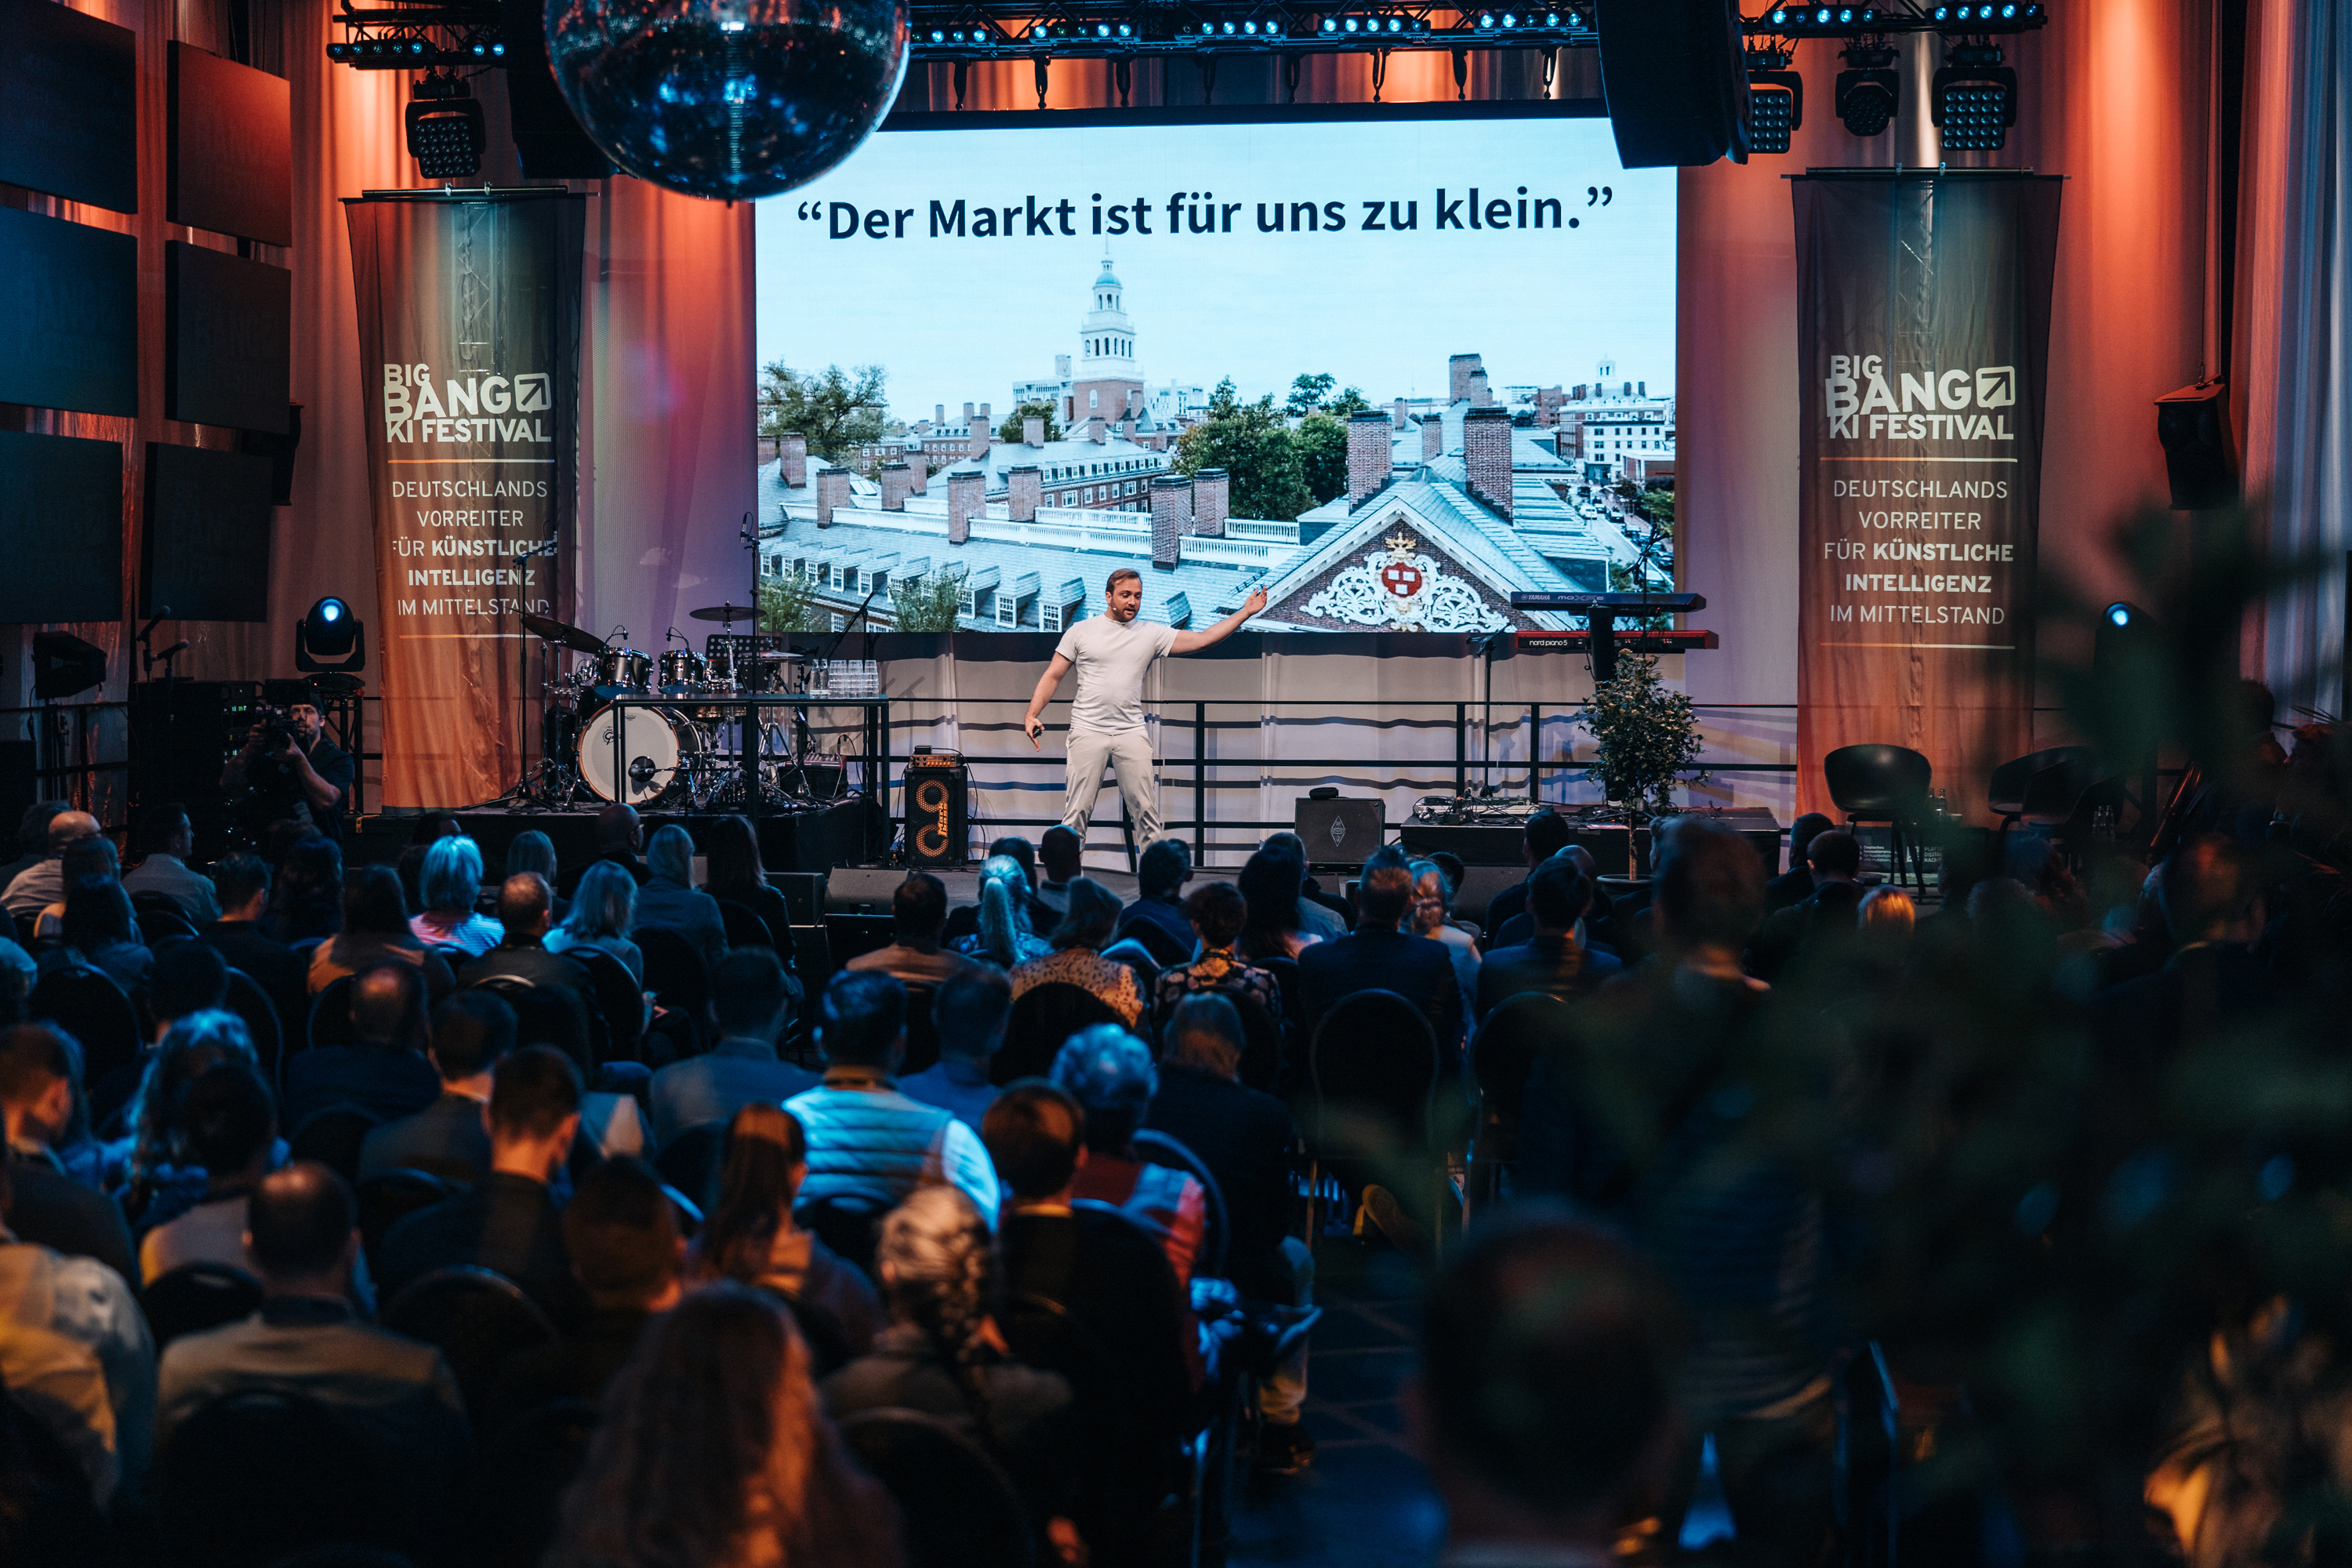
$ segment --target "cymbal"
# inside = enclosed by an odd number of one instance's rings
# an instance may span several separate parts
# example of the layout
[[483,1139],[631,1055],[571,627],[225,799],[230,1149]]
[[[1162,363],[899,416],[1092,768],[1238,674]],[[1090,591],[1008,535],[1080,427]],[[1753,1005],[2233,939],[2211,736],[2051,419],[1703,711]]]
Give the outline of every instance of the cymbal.
[[605,643],[585,630],[549,617],[525,613],[521,618],[526,630],[544,640],[577,651],[593,654],[604,651]]
[[688,612],[690,618],[710,621],[730,622],[736,619],[751,620],[758,613],[753,607],[729,603],[719,605],[692,610]]

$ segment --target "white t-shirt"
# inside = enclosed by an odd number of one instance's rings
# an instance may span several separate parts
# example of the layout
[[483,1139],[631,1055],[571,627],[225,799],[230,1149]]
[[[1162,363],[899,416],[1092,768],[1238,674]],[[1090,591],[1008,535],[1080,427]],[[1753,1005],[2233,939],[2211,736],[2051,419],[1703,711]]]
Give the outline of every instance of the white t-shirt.
[[1177,630],[1165,623],[1117,622],[1105,614],[1084,619],[1066,631],[1055,651],[1074,665],[1078,680],[1070,720],[1072,730],[1099,734],[1142,730],[1145,726],[1141,698],[1142,680],[1151,662],[1171,652]]

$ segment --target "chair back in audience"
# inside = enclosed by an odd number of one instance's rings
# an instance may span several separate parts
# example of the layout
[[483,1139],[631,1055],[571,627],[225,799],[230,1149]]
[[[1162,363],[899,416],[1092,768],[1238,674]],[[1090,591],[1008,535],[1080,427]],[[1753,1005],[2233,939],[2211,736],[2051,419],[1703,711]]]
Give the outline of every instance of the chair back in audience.
[[1144,946],[1130,934],[1112,943],[1102,951],[1101,956],[1109,961],[1126,964],[1136,972],[1141,994],[1149,997],[1152,993],[1162,966]]
[[653,1163],[664,1181],[708,1213],[716,1206],[727,1127],[724,1123],[713,1122],[680,1130],[660,1149]]
[[344,1103],[323,1108],[308,1116],[289,1140],[291,1159],[315,1161],[335,1171],[348,1182],[356,1182],[362,1144],[368,1132],[380,1124],[380,1118],[362,1107]]
[[1268,1093],[1277,1093],[1283,1082],[1286,1062],[1282,1025],[1255,997],[1234,991],[1222,991],[1222,994],[1234,1006],[1244,1031],[1244,1047],[1238,1065],[1238,1076],[1244,1086]]
[[478,1568],[537,1568],[555,1537],[562,1498],[583,1464],[598,1417],[597,1405],[584,1398],[554,1400],[508,1418],[488,1436],[481,1450],[472,1539]]
[[1160,1130],[1145,1128],[1135,1132],[1132,1147],[1145,1163],[1186,1172],[1203,1187],[1205,1202],[1203,1232],[1192,1269],[1196,1277],[1223,1278],[1230,1235],[1230,1219],[1226,1203],[1215,1177],[1195,1153],[1181,1141]]
[[175,1338],[238,1321],[259,1309],[264,1294],[260,1282],[248,1272],[224,1263],[206,1261],[181,1265],[158,1277],[142,1290],[142,1301],[158,1353]]
[[372,1266],[383,1237],[401,1218],[460,1194],[462,1185],[428,1172],[409,1167],[376,1173],[355,1184],[356,1206],[364,1251]]
[[792,1315],[812,1358],[812,1376],[820,1380],[856,1359],[856,1352],[845,1326],[832,1310],[795,1293],[766,1287],[759,1288],[780,1302]]
[[282,1026],[275,1005],[258,983],[243,971],[231,967],[227,972],[227,993],[223,1005],[245,1023],[253,1045],[260,1070],[267,1081],[278,1082],[284,1039]]
[[149,893],[136,896],[133,900],[135,923],[142,939],[151,949],[174,940],[193,940],[198,933],[180,906],[164,896]]
[[467,1410],[478,1415],[488,1407],[488,1396],[498,1368],[511,1354],[556,1339],[555,1326],[516,1283],[491,1269],[465,1264],[433,1270],[412,1282],[381,1313],[383,1327],[438,1346],[457,1381]]
[[838,1193],[800,1202],[795,1207],[794,1222],[815,1234],[832,1251],[872,1275],[881,1224],[892,1205],[866,1194]]
[[342,975],[329,983],[313,998],[306,1027],[307,1045],[310,1047],[349,1047],[353,1039],[351,996],[357,975]]
[[1081,1029],[1096,1024],[1124,1024],[1118,1012],[1090,991],[1071,984],[1049,983],[1034,986],[1015,1000],[1011,1010],[1005,1038],[992,1063],[990,1080],[1000,1087],[1023,1078],[1046,1076],[1064,1042]]
[[1118,934],[1122,942],[1133,941],[1142,947],[1160,970],[1189,964],[1192,958],[1192,944],[1181,942],[1170,931],[1150,919],[1138,918],[1123,927]]
[[319,1401],[289,1390],[254,1386],[209,1400],[177,1424],[158,1461],[158,1524],[171,1568],[255,1568],[314,1546],[334,1542],[406,1546],[389,1483],[397,1463],[354,1421]]
[[1569,1004],[1553,995],[1530,992],[1505,999],[1482,1021],[1471,1044],[1471,1065],[1487,1118],[1507,1125],[1516,1125],[1519,1118],[1527,1080],[1535,1063],[1548,1047],[1567,1042],[1573,1017]]
[[40,942],[37,936],[38,910],[28,910],[13,913],[13,921],[16,941],[29,952],[39,952]]
[[701,951],[683,934],[665,927],[635,929],[630,934],[644,957],[645,988],[653,991],[662,1005],[681,1010],[701,1025],[709,998],[709,967]]
[[1283,1018],[1293,1026],[1301,1026],[1305,1017],[1303,995],[1303,973],[1297,959],[1278,955],[1249,959],[1250,965],[1264,970],[1275,979],[1282,1005]]
[[718,900],[729,947],[758,946],[774,949],[776,945],[774,937],[766,921],[754,910],[734,900]]
[[1029,1568],[1035,1556],[1024,1500],[1007,1474],[980,1445],[938,1416],[906,1409],[884,1408],[854,1413],[837,1422],[842,1436],[865,1468],[890,1493],[899,1509],[908,1568]]
[[608,1059],[639,1060],[645,1023],[642,987],[622,961],[601,949],[583,946],[566,949],[566,955],[581,964],[588,975],[590,994],[602,1012],[609,1035]]
[[83,964],[56,969],[37,981],[26,1000],[28,1018],[53,1021],[81,1044],[85,1085],[96,1086],[104,1077],[137,1063],[143,1047],[135,1009],[124,990],[105,972]]
[[1438,1048],[1427,1019],[1416,1005],[1397,993],[1374,988],[1347,995],[1332,1005],[1316,1028],[1307,1063],[1314,1098],[1307,1131],[1315,1146],[1348,1155],[1369,1152],[1362,1147],[1345,1147],[1352,1139],[1340,1135],[1343,1124],[1350,1124],[1364,1135],[1383,1140],[1392,1149],[1419,1152],[1427,1146],[1432,1100],[1439,1071]]
[[934,1015],[936,987],[923,983],[907,984],[906,1044],[899,1073],[903,1076],[923,1071],[937,1063],[940,1055],[939,1036]]

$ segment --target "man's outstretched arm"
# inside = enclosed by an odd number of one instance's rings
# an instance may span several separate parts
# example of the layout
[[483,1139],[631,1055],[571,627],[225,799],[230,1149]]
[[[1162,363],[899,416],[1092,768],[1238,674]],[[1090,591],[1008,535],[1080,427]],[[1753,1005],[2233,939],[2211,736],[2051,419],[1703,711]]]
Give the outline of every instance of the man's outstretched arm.
[[1033,692],[1023,724],[1024,731],[1034,742],[1038,742],[1043,731],[1042,713],[1071,668],[1070,659],[1057,652],[1052,658]]
[[1180,631],[1176,636],[1171,650],[1173,655],[1182,655],[1213,645],[1237,630],[1245,621],[1265,610],[1267,597],[1262,588],[1252,592],[1239,610],[1203,631]]

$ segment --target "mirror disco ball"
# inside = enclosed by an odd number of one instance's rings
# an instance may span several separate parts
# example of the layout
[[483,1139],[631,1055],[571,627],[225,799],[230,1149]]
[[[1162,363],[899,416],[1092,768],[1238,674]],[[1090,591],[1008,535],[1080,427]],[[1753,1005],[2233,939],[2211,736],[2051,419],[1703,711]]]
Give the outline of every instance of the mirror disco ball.
[[561,91],[586,133],[620,168],[639,178],[693,196],[727,200],[761,198],[804,185],[842,163],[882,121],[898,92],[907,66],[908,0],[547,0],[549,57]]

